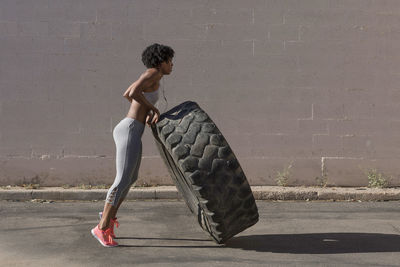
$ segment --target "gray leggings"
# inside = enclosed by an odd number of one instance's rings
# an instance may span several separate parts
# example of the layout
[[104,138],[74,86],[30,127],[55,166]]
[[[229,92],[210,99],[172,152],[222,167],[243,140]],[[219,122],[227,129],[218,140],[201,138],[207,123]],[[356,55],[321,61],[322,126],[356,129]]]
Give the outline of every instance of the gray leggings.
[[113,206],[117,206],[120,200],[125,198],[131,186],[138,179],[138,173],[141,161],[142,151],[142,145],[141,138],[145,127],[143,123],[137,120],[127,117],[118,122],[113,131],[113,136],[116,146],[116,176],[114,182],[107,192],[106,202]]

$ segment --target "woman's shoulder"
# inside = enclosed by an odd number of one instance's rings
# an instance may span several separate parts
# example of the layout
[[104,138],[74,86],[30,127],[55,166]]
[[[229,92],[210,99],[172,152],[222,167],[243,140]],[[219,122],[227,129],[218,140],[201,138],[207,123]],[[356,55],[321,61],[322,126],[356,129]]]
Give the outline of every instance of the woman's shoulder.
[[146,70],[141,76],[144,78],[153,79],[157,78],[158,74],[158,70],[154,68],[148,68],[150,69],[146,69]]

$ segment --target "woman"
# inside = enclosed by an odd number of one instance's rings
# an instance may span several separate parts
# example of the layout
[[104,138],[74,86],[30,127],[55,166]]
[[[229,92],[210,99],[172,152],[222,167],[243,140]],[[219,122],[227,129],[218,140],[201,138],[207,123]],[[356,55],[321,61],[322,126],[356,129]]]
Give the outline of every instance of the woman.
[[113,136],[116,146],[116,176],[114,182],[108,191],[103,211],[100,215],[101,219],[98,225],[91,230],[92,235],[105,247],[114,247],[119,245],[114,240],[114,225],[119,226],[116,215],[119,207],[126,196],[131,186],[138,179],[138,171],[140,166],[142,151],[141,137],[143,133],[146,122],[149,126],[158,122],[160,115],[159,111],[154,105],[158,99],[158,89],[160,84],[160,80],[163,76],[171,73],[173,64],[172,59],[174,55],[173,49],[167,46],[156,43],[146,48],[142,54],[142,60],[147,69],[123,94],[131,103],[128,115],[116,125],[113,131]]

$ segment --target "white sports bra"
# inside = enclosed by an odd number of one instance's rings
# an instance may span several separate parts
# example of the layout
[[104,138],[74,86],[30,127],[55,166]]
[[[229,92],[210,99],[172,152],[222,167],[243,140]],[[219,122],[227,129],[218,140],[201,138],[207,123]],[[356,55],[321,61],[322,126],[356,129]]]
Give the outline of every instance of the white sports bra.
[[153,105],[158,101],[159,97],[159,92],[158,94],[159,89],[155,90],[157,91],[149,92],[143,92],[143,94],[148,101]]

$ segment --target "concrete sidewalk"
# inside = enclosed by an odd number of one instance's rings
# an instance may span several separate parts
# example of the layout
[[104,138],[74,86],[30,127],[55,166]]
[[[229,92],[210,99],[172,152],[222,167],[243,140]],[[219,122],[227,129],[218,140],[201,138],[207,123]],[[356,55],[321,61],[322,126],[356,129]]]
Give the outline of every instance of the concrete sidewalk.
[[[253,193],[256,200],[285,200],[289,201],[298,200],[323,200],[327,201],[331,200],[346,201],[379,201],[400,200],[400,188],[388,188],[382,189],[361,187],[353,188],[331,187],[327,188],[309,187],[290,187],[268,186],[251,186]],[[12,200],[16,201],[37,200],[83,200],[87,201],[104,200],[108,189],[75,189],[77,188],[66,189],[59,187],[45,187],[37,189],[27,189],[18,187],[0,188],[0,200]],[[175,186],[160,186],[156,187],[135,187],[131,189],[127,197],[128,200],[177,199],[183,199]]]

